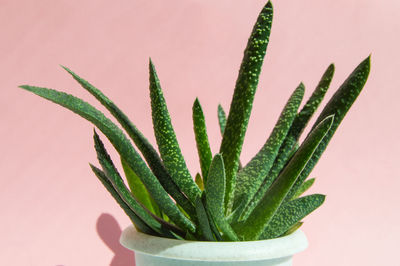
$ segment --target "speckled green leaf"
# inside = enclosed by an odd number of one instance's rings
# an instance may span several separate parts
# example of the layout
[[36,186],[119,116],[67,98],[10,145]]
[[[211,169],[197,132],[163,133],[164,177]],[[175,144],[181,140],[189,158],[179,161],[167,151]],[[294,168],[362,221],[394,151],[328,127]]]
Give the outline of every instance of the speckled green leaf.
[[269,174],[270,182],[267,182],[269,186],[277,176],[289,159],[294,146],[297,142],[301,134],[307,125],[309,121],[315,112],[322,101],[328,89],[334,74],[334,66],[335,65],[331,64],[324,73],[319,83],[310,97],[299,113],[296,117],[286,138],[284,143],[281,147],[279,154]]
[[202,108],[198,99],[196,98],[192,109],[193,113],[193,120],[194,130],[197,147],[199,157],[200,161],[201,171],[205,183],[207,180],[208,172],[212,159],[212,154],[208,138],[205,121],[204,114]]
[[222,106],[219,103],[218,108],[218,119],[221,135],[222,136],[223,136],[226,125],[226,114]]
[[286,232],[295,225],[306,216],[323,204],[326,196],[318,194],[314,194],[308,196],[302,197],[286,203],[279,208],[262,234],[260,239],[268,239],[275,238],[280,236]]
[[[206,211],[209,221],[210,227],[217,242],[218,241],[223,241],[223,239],[220,232],[217,227],[211,214],[207,207],[206,200],[203,200],[203,206],[205,207]],[[202,195],[205,196],[205,193]],[[203,198],[206,199],[206,197]]]
[[314,184],[315,180],[315,178],[311,178],[303,183],[301,185],[294,195],[293,194],[292,200],[297,198],[301,196],[304,193]]
[[225,220],[224,211],[225,170],[222,156],[220,154],[216,154],[213,159],[209,170],[209,174],[205,188],[206,198],[206,205],[214,221],[219,228],[223,233],[225,239],[233,241],[239,241],[235,233],[232,229],[228,222]]
[[[144,221],[152,227],[152,229],[157,230],[158,233],[164,234],[169,231],[164,231],[163,224],[156,220],[146,208],[138,203],[137,201],[132,195],[128,189],[125,185],[117,170],[113,164],[109,156],[105,151],[104,147],[99,140],[97,135],[95,133],[95,146],[97,154],[98,159],[103,169],[103,172],[108,181],[110,182],[123,201],[127,204],[128,207]],[[169,237],[174,237],[169,233],[167,233]]]
[[293,195],[308,176],[318,161],[344,117],[357,98],[366,83],[370,69],[370,56],[369,56],[359,64],[356,68],[338,89],[324,108],[313,126],[313,128],[328,115],[334,115],[334,120],[331,128],[320,144],[293,187],[287,199],[291,199]]
[[68,94],[54,90],[39,87],[27,86],[19,86],[42,97],[60,105],[76,113],[91,122],[102,131],[104,135],[108,138],[122,158],[126,159],[125,160],[132,169],[141,179],[144,184],[164,213],[170,217],[177,225],[187,230],[195,232],[195,226],[178,208],[165,191],[158,180],[153,174],[131,144],[122,131],[111,120],[104,116],[104,114],[86,102],[80,99]]
[[230,109],[226,124],[220,149],[220,152],[223,156],[225,165],[226,173],[225,208],[226,214],[230,214],[233,203],[233,200],[236,182],[236,174],[238,169],[241,150],[249,119],[263,61],[268,43],[272,22],[273,10],[271,2],[268,2],[262,10],[254,27],[245,50],[243,58],[230,107]]
[[136,198],[135,199],[125,184],[113,163],[102,142],[100,138],[96,132],[94,132],[94,138],[95,148],[99,162],[101,165],[106,176],[112,184],[121,197],[133,210],[139,210],[144,211],[159,222],[163,226],[167,228],[177,234],[182,236],[186,233],[179,228],[163,220],[159,217],[155,215],[138,202]]
[[187,168],[186,163],[182,155],[171,121],[170,117],[155,68],[151,60],[149,68],[150,72],[150,93],[152,112],[154,131],[161,157],[167,171],[180,189],[189,199],[193,204],[196,198],[201,195],[201,191],[195,183]]
[[[162,236],[162,234],[155,232],[161,230],[160,225],[152,219],[149,221],[149,225],[140,218],[125,202],[120,196],[106,176],[104,172],[92,165],[90,165],[92,170],[104,186],[124,211],[138,230],[144,233],[157,236]],[[155,227],[154,231],[151,227]]]
[[250,241],[259,239],[262,233],[280,206],[302,170],[309,160],[319,144],[328,131],[333,121],[333,116],[329,116],[318,125],[306,139],[302,144],[299,149],[267,192],[262,199],[250,214],[247,219],[232,226],[242,240]]
[[[222,137],[224,132],[226,124],[226,114],[222,106],[220,105],[218,105],[218,118],[220,130]],[[239,162],[238,171],[239,171],[243,168],[240,160],[239,158]]]
[[215,241],[210,225],[208,218],[202,199],[202,197],[198,197],[196,200],[196,205],[195,203],[196,209],[196,211],[199,222],[199,227],[201,230],[202,235],[206,241]]
[[143,155],[149,166],[152,171],[166,191],[166,192],[170,194],[183,209],[192,217],[195,212],[193,204],[186,198],[173,181],[165,169],[157,152],[149,142],[137,128],[121,110],[107,97],[98,89],[66,67],[63,67],[79,84],[96,98],[102,105],[106,107],[117,120],[125,130]]
[[237,176],[237,182],[235,198],[235,202],[238,207],[243,210],[256,193],[271,168],[281,146],[289,130],[296,115],[304,94],[304,87],[301,83],[292,94],[285,106],[272,132],[262,148],[260,150],[242,170],[240,170]]
[[131,192],[133,194],[137,201],[138,201],[151,212],[159,217],[162,217],[161,213],[158,206],[152,198],[148,192],[146,188],[140,179],[127,164],[124,159],[121,158],[121,162],[125,175],[127,181]]
[[312,94],[294,120],[284,142],[281,146],[280,149],[271,169],[257,192],[246,209],[243,217],[247,217],[261,199],[273,182],[277,177],[294,153],[298,147],[294,147],[298,144],[298,140],[301,134],[307,125],[312,116],[315,112],[322,101],[330,85],[335,69],[333,64],[329,65]]

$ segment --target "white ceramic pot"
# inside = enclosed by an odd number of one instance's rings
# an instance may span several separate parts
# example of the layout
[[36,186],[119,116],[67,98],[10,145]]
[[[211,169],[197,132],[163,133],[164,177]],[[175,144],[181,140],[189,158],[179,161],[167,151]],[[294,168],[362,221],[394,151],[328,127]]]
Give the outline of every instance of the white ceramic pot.
[[309,245],[305,235],[302,231],[298,230],[290,235],[283,237],[269,240],[236,242],[220,242],[188,241],[178,240],[156,237],[137,232],[133,226],[129,226],[122,233],[120,241],[123,246],[135,252],[136,266],[204,266],[208,265],[223,266],[292,266],[292,256],[296,253],[303,251]]

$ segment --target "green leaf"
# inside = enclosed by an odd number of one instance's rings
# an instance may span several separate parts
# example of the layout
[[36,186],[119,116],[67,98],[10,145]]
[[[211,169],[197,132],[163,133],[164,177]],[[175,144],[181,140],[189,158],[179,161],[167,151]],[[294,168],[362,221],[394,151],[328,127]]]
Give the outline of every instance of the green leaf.
[[[226,124],[226,115],[224,110],[222,106],[220,105],[218,105],[218,118],[221,134],[223,136],[224,131]],[[239,162],[238,171],[239,171],[243,168],[240,160],[239,158]]]
[[123,158],[121,158],[121,163],[131,192],[136,199],[137,200],[145,207],[154,214],[161,218],[162,215],[158,206],[152,198],[148,192],[146,188],[140,179],[127,164]]
[[200,228],[202,232],[202,236],[208,241],[215,241],[214,237],[213,236],[212,230],[211,230],[208,218],[204,205],[202,201],[202,197],[198,197],[196,200],[196,205],[195,203],[197,215],[199,222],[199,228]]
[[318,84],[310,97],[297,116],[294,121],[290,130],[289,136],[297,141],[301,134],[303,132],[309,121],[319,106],[323,99],[329,87],[332,80],[335,69],[334,64],[330,64],[327,68]]
[[68,94],[50,89],[25,85],[20,87],[36,94],[42,97],[60,105],[76,113],[91,122],[102,131],[104,135],[108,138],[114,147],[120,155],[140,178],[156,202],[165,214],[169,216],[178,226],[194,232],[196,230],[194,224],[185,216],[181,212],[165,191],[158,180],[153,174],[131,144],[124,134],[111,120],[104,116],[104,114],[86,102],[80,99]]
[[[131,220],[132,222],[139,231],[148,234],[158,236],[162,235],[156,231],[161,232],[161,226],[153,220],[154,219],[149,218],[149,225],[138,216],[125,202],[120,196],[106,176],[104,172],[94,166],[90,164],[92,170],[104,186],[109,192],[112,196],[117,202]],[[151,227],[155,228],[154,231]]]
[[334,115],[334,120],[331,128],[320,144],[293,187],[287,199],[291,199],[293,195],[308,176],[320,158],[346,114],[355,101],[362,90],[367,80],[370,69],[370,56],[369,56],[359,64],[356,68],[338,89],[324,108],[313,126],[313,128],[328,115]]
[[315,112],[322,101],[330,85],[335,69],[332,63],[326,70],[312,94],[294,120],[284,142],[281,146],[277,156],[271,169],[257,192],[254,196],[249,205],[247,206],[243,217],[247,217],[261,199],[271,185],[274,181],[297,149],[296,145],[297,145],[299,138],[312,116]]
[[292,200],[295,199],[299,197],[309,189],[314,183],[315,182],[315,178],[313,178],[308,180],[303,183],[302,184],[293,196],[292,199]]
[[226,125],[226,114],[222,106],[219,103],[218,108],[218,116],[219,126],[220,128],[221,136],[223,136]]
[[154,66],[150,59],[150,91],[152,114],[154,130],[155,135],[162,160],[167,171],[182,192],[188,197],[190,201],[194,203],[196,198],[201,195],[201,191],[195,183],[187,168],[186,163],[183,157],[172,126],[170,117],[155,69]]
[[143,155],[149,166],[152,171],[168,194],[170,194],[176,201],[190,216],[194,216],[195,210],[193,205],[179,189],[173,181],[165,169],[157,152],[145,137],[121,110],[107,97],[98,89],[66,67],[63,67],[79,84],[96,98],[102,105],[106,107],[117,120],[125,130]]
[[198,172],[195,177],[195,182],[197,185],[201,190],[204,190],[204,183],[200,174]]
[[239,209],[244,210],[244,209],[256,193],[270,170],[281,146],[291,126],[303,97],[304,93],[304,87],[301,83],[292,94],[285,106],[270,136],[261,149],[242,170],[240,170],[237,176],[237,182],[235,200],[236,205],[239,205]]
[[246,220],[233,225],[234,229],[242,240],[249,241],[258,239],[280,206],[299,175],[309,160],[323,138],[329,130],[333,120],[333,116],[329,116],[318,125],[302,144],[294,156],[258,204],[251,213]]
[[325,197],[324,195],[316,194],[311,195],[296,199],[285,204],[280,208],[278,210],[264,231],[261,235],[260,239],[269,239],[278,237],[285,233],[300,221],[306,216],[323,204]]
[[196,97],[193,107],[193,118],[194,130],[200,163],[203,178],[205,183],[207,177],[209,168],[212,160],[212,154],[208,138],[205,121],[204,115],[199,101]]
[[209,210],[208,209],[206,202],[206,195],[204,192],[203,197],[204,195],[203,204],[203,205],[205,208],[209,221],[210,227],[216,240],[219,241],[223,241],[223,239],[220,232],[217,227],[213,218]]
[[272,182],[269,182],[269,186],[277,176],[287,162],[291,155],[291,152],[308,123],[322,101],[328,89],[334,74],[334,66],[335,65],[331,64],[324,73],[319,83],[310,97],[299,113],[296,117],[286,138],[285,141],[280,150],[270,174],[269,175]]
[[[163,228],[163,224],[159,223],[151,214],[149,210],[148,210],[138,203],[136,199],[134,199],[132,195],[127,188],[117,170],[111,160],[111,159],[105,150],[103,145],[99,139],[97,134],[95,132],[94,140],[95,138],[95,146],[98,158],[99,161],[103,169],[105,176],[110,183],[114,188],[121,198],[129,207],[133,211],[142,219],[148,224],[155,230],[160,233],[164,235]],[[168,237],[173,237],[170,233]]]
[[286,236],[291,234],[298,230],[303,224],[303,222],[298,222],[295,224],[288,230],[283,234],[280,237]]
[[265,55],[270,33],[272,22],[273,10],[271,2],[268,2],[262,10],[254,27],[245,50],[234,92],[226,124],[220,149],[220,152],[223,156],[226,172],[225,209],[226,214],[231,213],[236,182],[236,174],[238,169],[241,150],[249,119],[263,61]]
[[238,241],[238,238],[227,221],[225,220],[224,211],[223,213],[224,208],[225,172],[223,160],[221,154],[216,154],[213,159],[209,170],[209,174],[206,185],[205,189],[206,197],[206,205],[214,221],[219,228],[223,233],[225,238],[232,241]]
[[145,211],[148,215],[149,214],[161,224],[174,232],[179,235],[184,236],[185,232],[175,226],[164,221],[150,212],[149,210],[142,205],[140,205],[137,199],[133,197],[133,196],[126,186],[118,171],[114,165],[101,140],[97,133],[94,130],[94,136],[95,148],[97,155],[99,161],[107,177],[121,197],[126,200],[127,204],[133,209]]

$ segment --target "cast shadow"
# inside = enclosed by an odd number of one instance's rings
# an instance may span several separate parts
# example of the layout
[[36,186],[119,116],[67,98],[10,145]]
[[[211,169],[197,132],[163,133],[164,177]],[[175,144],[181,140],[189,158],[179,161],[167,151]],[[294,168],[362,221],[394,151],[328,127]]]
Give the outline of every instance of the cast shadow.
[[96,229],[99,236],[106,245],[114,252],[114,256],[112,260],[109,265],[112,266],[119,266],[134,265],[135,256],[133,252],[125,248],[119,243],[119,239],[122,231],[120,226],[116,220],[112,215],[106,213],[102,213],[98,218],[96,224]]

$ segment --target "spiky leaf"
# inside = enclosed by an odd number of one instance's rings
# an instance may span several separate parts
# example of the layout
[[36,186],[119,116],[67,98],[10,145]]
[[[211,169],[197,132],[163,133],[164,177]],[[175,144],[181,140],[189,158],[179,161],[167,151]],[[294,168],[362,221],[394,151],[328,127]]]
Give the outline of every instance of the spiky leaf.
[[20,87],[36,94],[42,97],[60,105],[76,113],[91,122],[102,131],[104,135],[108,138],[120,155],[140,178],[156,202],[165,214],[169,216],[178,226],[194,232],[195,230],[195,226],[178,208],[165,191],[158,180],[153,174],[131,144],[124,134],[111,120],[104,116],[104,114],[86,102],[69,94],[50,89],[25,85]]
[[106,107],[117,120],[125,130],[143,155],[149,166],[152,171],[168,194],[170,194],[176,201],[190,216],[194,216],[195,210],[193,204],[186,198],[173,181],[165,169],[157,152],[145,137],[121,110],[106,96],[102,92],[87,81],[79,76],[68,68],[63,66],[63,67],[79,84],[96,98],[102,105]]
[[[161,230],[161,226],[152,219],[148,221],[150,225],[149,225],[144,221],[128,206],[115,189],[112,184],[108,179],[103,171],[92,165],[89,165],[96,176],[117,202],[131,220],[137,229],[142,232],[148,234],[157,236],[161,236],[161,234],[156,232]],[[151,227],[155,227],[154,231]]]
[[226,173],[225,207],[227,215],[231,212],[236,182],[236,174],[238,169],[241,150],[251,111],[255,93],[258,83],[259,77],[269,38],[272,22],[273,10],[271,2],[268,2],[262,10],[253,29],[246,48],[240,69],[233,96],[220,149],[220,153],[223,155]]
[[161,157],[163,161],[165,168],[179,188],[189,199],[193,204],[196,198],[201,195],[201,191],[195,183],[187,168],[186,163],[183,157],[172,125],[171,120],[165,101],[154,65],[150,60],[149,66],[150,76],[150,93],[152,112],[154,131]]
[[194,130],[197,147],[198,153],[200,160],[201,171],[205,183],[207,177],[209,168],[212,160],[212,154],[208,138],[206,127],[205,120],[202,108],[198,99],[196,98],[192,109],[193,111],[193,118]]
[[218,119],[221,135],[222,136],[223,136],[226,125],[226,114],[222,106],[219,103],[218,108]]
[[304,88],[303,84],[300,84],[293,93],[286,104],[272,132],[262,148],[260,150],[242,170],[240,170],[237,176],[237,183],[235,201],[240,209],[244,210],[245,207],[254,196],[261,185],[267,174],[270,170],[281,146],[291,126],[303,97],[304,93]]
[[308,180],[303,183],[302,184],[293,196],[292,199],[295,199],[299,197],[304,193],[314,184],[315,180],[315,178],[312,178]]
[[328,115],[334,115],[334,120],[331,128],[320,144],[293,187],[287,198],[289,200],[308,176],[320,158],[337,129],[348,111],[362,90],[367,80],[370,69],[370,56],[369,56],[359,64],[356,68],[338,89],[324,108],[313,126],[313,128]]
[[[105,175],[116,191],[119,195],[126,203],[129,207],[132,210],[148,224],[152,226],[152,228],[158,230],[159,233],[163,234],[163,224],[156,220],[147,209],[136,200],[125,185],[122,179],[105,149],[103,144],[100,140],[98,135],[95,133],[94,135],[95,147],[98,159],[103,169]],[[171,233],[169,237],[172,237]],[[158,228],[158,223],[160,224]]]
[[322,101],[328,89],[334,74],[334,66],[335,65],[331,64],[324,73],[320,81],[312,94],[302,109],[296,117],[284,142],[279,152],[279,155],[274,163],[274,165],[269,174],[272,180],[268,183],[270,185],[282,169],[287,162],[290,157],[294,146],[297,142],[301,134],[304,130],[308,123]]
[[130,192],[126,186],[120,175],[118,171],[114,165],[111,158],[106,150],[104,145],[101,140],[98,134],[94,131],[94,136],[95,148],[99,162],[102,166],[103,170],[115,189],[133,210],[139,210],[144,211],[155,219],[163,226],[174,232],[179,235],[185,235],[185,232],[179,228],[173,225],[168,223],[152,213],[137,201]]
[[206,195],[206,204],[211,216],[216,224],[223,233],[225,238],[232,241],[237,241],[238,239],[235,233],[232,229],[228,222],[225,220],[224,211],[225,170],[222,156],[220,154],[216,154],[213,159],[209,170],[209,174],[206,185],[205,189]]
[[[226,124],[226,114],[222,106],[219,103],[218,108],[218,118],[220,130],[222,137],[224,132]],[[240,160],[239,158],[239,162],[238,171],[239,171],[243,168]]]
[[274,181],[297,149],[298,141],[299,138],[304,129],[322,101],[329,87],[332,80],[335,68],[333,64],[331,64],[327,68],[313,92],[308,100],[294,120],[284,142],[281,146],[278,154],[271,169],[259,189],[246,208],[243,217],[247,217],[261,199],[271,185]]
[[320,123],[307,138],[302,144],[299,149],[267,192],[259,203],[250,214],[247,219],[234,225],[234,229],[243,240],[257,240],[261,235],[264,230],[281,204],[304,167],[329,129],[333,121],[333,116],[329,116]]
[[260,239],[266,239],[275,238],[280,236],[286,232],[300,221],[306,216],[323,204],[325,197],[324,195],[316,194],[311,195],[296,199],[285,204],[280,208],[278,210],[264,231],[261,235]]

